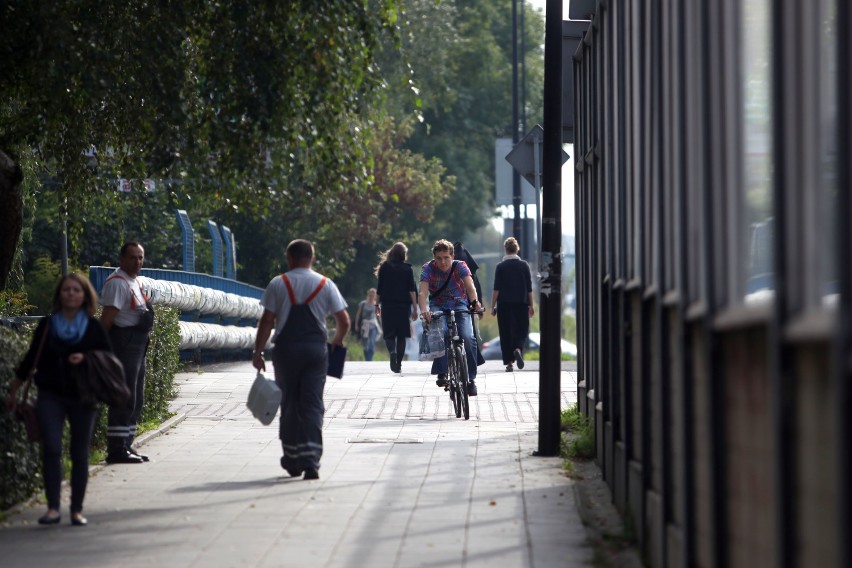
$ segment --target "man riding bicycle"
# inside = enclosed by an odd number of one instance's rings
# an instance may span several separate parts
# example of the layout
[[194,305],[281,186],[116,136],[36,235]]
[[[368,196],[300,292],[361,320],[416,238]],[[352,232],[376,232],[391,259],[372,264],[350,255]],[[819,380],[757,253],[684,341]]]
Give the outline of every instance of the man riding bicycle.
[[[477,396],[475,381],[477,366],[477,346],[473,331],[470,309],[480,309],[480,304],[470,271],[465,261],[454,261],[454,245],[444,239],[436,241],[432,249],[434,259],[421,266],[418,301],[421,313],[427,324],[431,322],[431,311],[464,310],[455,314],[460,335],[465,345],[469,378],[468,389],[468,396]],[[447,386],[447,355],[433,361],[431,374],[438,374],[436,384],[442,388]],[[440,323],[446,336],[447,319],[442,317]]]

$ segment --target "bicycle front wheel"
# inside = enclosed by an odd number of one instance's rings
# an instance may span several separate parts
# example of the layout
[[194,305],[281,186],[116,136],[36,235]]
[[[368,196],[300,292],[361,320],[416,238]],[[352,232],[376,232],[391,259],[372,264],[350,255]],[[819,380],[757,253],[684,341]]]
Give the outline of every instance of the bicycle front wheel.
[[450,400],[452,401],[453,411],[458,418],[461,414],[461,403],[456,386],[457,381],[455,376],[457,375],[455,358],[451,348],[447,352],[447,379],[448,385],[445,389],[449,391]]
[[462,414],[462,390],[460,387],[459,370],[459,362],[456,355],[455,348],[451,348],[448,352],[447,356],[448,362],[448,376],[450,397],[453,402],[453,406],[456,418],[460,418]]
[[455,357],[458,361],[457,370],[457,383],[460,388],[459,398],[460,400],[461,413],[457,413],[457,418],[460,414],[464,414],[464,420],[468,420],[470,415],[469,408],[469,397],[467,387],[469,374],[468,373],[467,360],[465,354],[465,350],[463,345],[458,345],[454,347]]

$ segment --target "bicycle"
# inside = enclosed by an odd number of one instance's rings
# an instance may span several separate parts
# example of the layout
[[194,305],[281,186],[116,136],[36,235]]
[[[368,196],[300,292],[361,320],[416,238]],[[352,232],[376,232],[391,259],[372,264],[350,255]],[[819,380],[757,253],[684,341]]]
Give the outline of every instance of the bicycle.
[[463,415],[465,420],[469,420],[468,369],[464,341],[460,336],[455,315],[456,311],[460,312],[467,312],[467,310],[448,310],[439,312],[430,312],[433,322],[439,317],[449,317],[447,325],[447,332],[445,338],[448,365],[447,379],[448,383],[444,391],[449,391],[455,414],[458,419]]

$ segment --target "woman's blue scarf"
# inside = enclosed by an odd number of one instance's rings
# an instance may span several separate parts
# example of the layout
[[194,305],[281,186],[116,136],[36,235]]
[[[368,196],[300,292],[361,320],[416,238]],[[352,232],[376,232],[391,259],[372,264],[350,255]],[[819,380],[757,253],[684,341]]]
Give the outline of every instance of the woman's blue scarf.
[[87,329],[89,319],[85,310],[79,309],[75,317],[70,322],[65,318],[61,312],[52,315],[50,322],[53,333],[61,340],[67,343],[74,344],[79,343]]

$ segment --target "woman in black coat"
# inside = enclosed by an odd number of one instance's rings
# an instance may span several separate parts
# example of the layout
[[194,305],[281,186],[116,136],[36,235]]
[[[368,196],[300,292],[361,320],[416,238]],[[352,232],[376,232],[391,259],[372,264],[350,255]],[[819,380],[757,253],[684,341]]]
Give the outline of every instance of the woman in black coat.
[[407,262],[407,247],[401,242],[396,242],[391,248],[380,255],[380,261],[375,270],[375,274],[378,278],[377,291],[378,313],[381,318],[384,337],[390,356],[390,369],[396,373],[401,372],[401,362],[405,352],[406,339],[410,336],[410,321],[417,321],[417,294],[412,267]]
[[[78,391],[77,380],[87,376],[87,354],[93,350],[112,350],[108,337],[98,320],[93,317],[97,307],[97,295],[89,281],[81,274],[71,273],[60,279],[53,297],[53,315],[42,319],[34,333],[31,345],[12,382],[6,401],[7,409],[14,411],[17,401],[17,391],[34,367],[37,369],[34,379],[38,392],[36,411],[42,439],[44,481],[48,510],[37,522],[48,525],[57,524],[61,520],[60,505],[62,435],[66,416],[70,425],[70,453],[72,462],[70,518],[73,525],[84,526],[88,522],[82,515],[83,502],[88,480],[89,448],[97,413],[97,405],[84,403]],[[36,357],[41,344],[41,353],[37,362]]]
[[520,370],[524,367],[523,352],[529,329],[529,319],[535,314],[534,309],[530,269],[528,263],[518,257],[519,248],[517,240],[510,236],[504,243],[505,256],[496,268],[491,305],[493,314],[497,314],[502,359],[508,373],[512,371],[514,362]]

